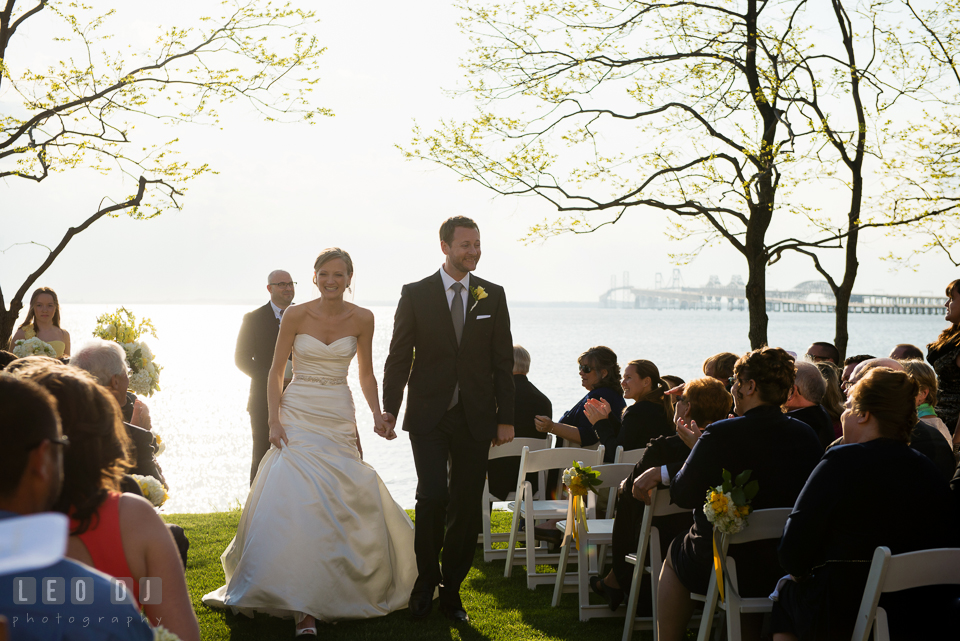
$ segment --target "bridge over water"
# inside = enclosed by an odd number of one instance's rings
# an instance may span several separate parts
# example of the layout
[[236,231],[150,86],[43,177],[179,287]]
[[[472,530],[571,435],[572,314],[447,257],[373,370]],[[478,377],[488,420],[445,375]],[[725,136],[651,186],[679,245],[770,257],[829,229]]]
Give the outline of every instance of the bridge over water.
[[[620,307],[654,309],[746,310],[745,287],[741,277],[735,274],[725,286],[717,276],[711,276],[707,284],[701,287],[688,287],[683,285],[677,269],[675,268],[672,281],[664,285],[658,273],[654,288],[646,289],[629,285],[629,274],[625,272],[622,285],[617,286],[614,277],[610,289],[599,297],[600,307]],[[849,307],[850,313],[913,314],[943,314],[944,297],[926,294],[852,294]],[[789,289],[781,290],[766,290],[766,311],[777,312],[810,312],[833,313],[835,309],[835,299],[827,281],[804,281]]]

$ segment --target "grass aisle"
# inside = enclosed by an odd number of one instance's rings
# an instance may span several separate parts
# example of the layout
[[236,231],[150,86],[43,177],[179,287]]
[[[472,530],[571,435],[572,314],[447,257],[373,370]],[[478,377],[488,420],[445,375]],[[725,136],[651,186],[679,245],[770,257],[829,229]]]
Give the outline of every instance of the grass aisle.
[[[530,639],[584,641],[610,641],[622,635],[623,618],[597,619],[582,624],[578,618],[576,593],[565,594],[560,608],[551,608],[552,586],[540,586],[535,592],[527,589],[523,567],[518,567],[511,579],[503,578],[503,562],[484,563],[479,548],[474,564],[461,592],[465,607],[471,618],[470,624],[454,625],[441,616],[436,606],[429,619],[420,623],[411,622],[407,609],[376,619],[341,622],[335,625],[322,625],[318,631],[320,639],[332,641],[418,639],[426,640],[507,641]],[[189,561],[186,576],[193,605],[199,620],[202,638],[206,641],[223,640],[293,639],[293,622],[263,615],[250,618],[207,607],[201,603],[202,595],[223,585],[224,576],[219,557],[234,535],[240,516],[239,510],[221,513],[166,515],[165,519],[183,527],[190,541]],[[509,528],[508,516],[494,513],[494,530],[505,531]],[[634,641],[645,641],[653,637],[648,631],[634,634]]]

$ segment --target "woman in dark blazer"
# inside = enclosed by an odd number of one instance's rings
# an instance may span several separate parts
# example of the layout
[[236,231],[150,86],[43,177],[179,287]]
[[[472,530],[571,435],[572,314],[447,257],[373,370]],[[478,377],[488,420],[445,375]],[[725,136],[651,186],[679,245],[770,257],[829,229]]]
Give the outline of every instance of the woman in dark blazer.
[[[643,502],[633,496],[633,482],[647,469],[669,465],[681,466],[691,451],[681,434],[688,434],[692,445],[696,440],[692,426],[705,427],[728,416],[732,400],[723,383],[714,378],[703,377],[682,385],[677,396],[675,412],[676,434],[655,438],[648,443],[644,453],[631,475],[620,486],[617,496],[617,510],[613,525],[611,571],[602,579],[592,576],[590,583],[593,590],[607,600],[612,610],[616,610],[631,586],[634,566],[626,561],[626,555],[636,552],[645,507]],[[676,535],[686,532],[692,524],[692,512],[656,518],[654,523],[660,532],[661,545],[665,548]],[[649,582],[642,587],[638,610],[640,616],[650,616]],[[661,556],[667,551],[660,549]]]
[[590,399],[605,400],[609,405],[613,414],[620,415],[625,407],[625,403],[620,383],[620,368],[617,362],[617,356],[609,347],[597,346],[589,349],[578,358],[581,385],[589,392],[560,418],[559,422],[553,422],[549,416],[537,416],[535,420],[536,427],[539,431],[553,433],[558,439],[563,439],[576,446],[586,447],[597,444],[599,440],[597,433],[585,413],[584,406]]
[[624,397],[635,402],[624,410],[620,415],[613,413],[609,403],[602,399],[588,399],[584,407],[587,418],[593,426],[601,443],[605,446],[604,461],[613,464],[617,448],[621,446],[626,450],[643,449],[650,440],[659,436],[669,436],[675,432],[672,419],[673,409],[671,401],[665,393],[670,387],[661,378],[657,366],[649,360],[635,360],[630,362],[624,370],[621,385]]
[[[660,482],[669,484],[672,501],[679,506],[694,509],[694,524],[686,534],[673,540],[661,574],[658,590],[658,631],[660,641],[680,641],[693,611],[692,593],[705,594],[713,570],[712,527],[703,512],[704,499],[708,489],[721,483],[723,470],[728,470],[734,477],[746,470],[752,470],[751,480],[759,481],[759,491],[751,503],[754,509],[792,507],[807,478],[823,454],[817,437],[809,426],[782,413],[780,407],[786,400],[794,383],[795,369],[793,360],[783,349],[766,347],[746,354],[737,361],[732,392],[737,417],[713,423],[703,431],[681,469],[675,472],[668,466],[648,470],[634,483],[635,495],[647,502],[650,490]],[[766,595],[780,575],[776,560],[776,546],[774,541],[760,541],[731,548],[731,555],[738,558],[739,592],[745,596]],[[749,638],[752,626],[758,636],[760,620],[753,615],[744,615],[744,638]]]
[[[955,547],[960,543],[949,488],[930,459],[907,446],[916,418],[915,400],[919,386],[905,373],[881,367],[872,370],[854,386],[842,418],[845,445],[830,448],[812,473],[795,504],[779,545],[779,563],[794,579],[785,582],[773,607],[774,640],[850,639],[875,548],[888,546],[893,554],[942,547]],[[910,590],[883,596],[880,604],[887,610],[893,638],[938,639],[956,638],[957,628],[950,629],[951,600],[955,609],[958,589],[938,586],[931,589]]]

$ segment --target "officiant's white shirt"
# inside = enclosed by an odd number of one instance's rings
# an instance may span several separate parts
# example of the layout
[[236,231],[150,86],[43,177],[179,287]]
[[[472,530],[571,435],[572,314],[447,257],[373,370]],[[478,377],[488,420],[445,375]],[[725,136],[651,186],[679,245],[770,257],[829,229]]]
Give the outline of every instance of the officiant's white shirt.
[[[457,281],[445,271],[441,265],[440,274],[444,285],[448,308],[452,308],[452,304],[454,293],[452,286]],[[459,282],[463,285],[463,289],[460,293],[463,300],[464,319],[465,321],[468,308],[467,306],[469,291],[469,283],[470,275],[469,271],[464,278]]]

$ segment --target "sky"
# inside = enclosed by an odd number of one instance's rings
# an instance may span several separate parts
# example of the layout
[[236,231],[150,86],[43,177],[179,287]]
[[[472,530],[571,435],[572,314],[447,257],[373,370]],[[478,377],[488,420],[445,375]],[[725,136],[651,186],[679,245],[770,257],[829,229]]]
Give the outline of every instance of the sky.
[[[403,284],[426,276],[442,263],[437,232],[441,221],[450,215],[470,215],[480,226],[484,252],[476,274],[504,286],[511,301],[594,301],[627,271],[631,285],[651,287],[658,272],[669,282],[674,267],[668,253],[694,248],[693,242],[676,243],[663,236],[666,223],[662,215],[637,211],[591,235],[564,235],[532,245],[520,241],[530,226],[553,214],[549,207],[534,198],[502,198],[438,165],[405,160],[397,147],[410,144],[414,121],[429,130],[443,118],[468,118],[475,108],[470,99],[449,94],[464,83],[459,61],[470,44],[457,28],[458,10],[447,1],[345,3],[325,1],[300,4],[315,10],[321,21],[312,29],[329,51],[322,57],[315,101],[336,114],[313,125],[265,123],[248,106],[240,103],[223,108],[223,129],[205,125],[138,127],[136,142],[153,143],[177,136],[183,158],[208,163],[219,173],[193,181],[182,208],[151,220],[103,219],[76,237],[37,284],[53,287],[64,302],[255,303],[266,299],[266,276],[272,269],[287,269],[298,283],[297,303],[317,295],[310,281],[314,258],[324,247],[339,246],[351,253],[356,269],[354,288],[357,303],[395,302]],[[28,242],[55,245],[67,227],[80,223],[108,195],[130,192],[118,176],[76,172],[56,175],[40,183],[12,179],[0,180],[0,281],[6,301],[45,257],[45,250]],[[879,259],[899,242],[873,232],[861,240],[860,274],[855,293],[939,293],[958,272],[944,257],[929,255],[917,271],[897,269]],[[725,243],[703,251],[692,263],[680,267],[684,285],[699,286],[715,274],[724,282],[747,272],[743,258]],[[41,64],[51,36],[40,19],[33,19],[16,35],[6,61],[15,71]],[[119,8],[108,27],[120,35],[147,38],[157,26],[154,4],[97,2]],[[801,281],[819,279],[808,259],[786,257],[768,270],[768,286],[787,288]],[[165,2],[164,14],[182,20],[197,12],[216,11],[217,1]],[[0,109],[9,105],[9,96],[0,88]],[[836,252],[825,261],[839,267],[842,256]]]

